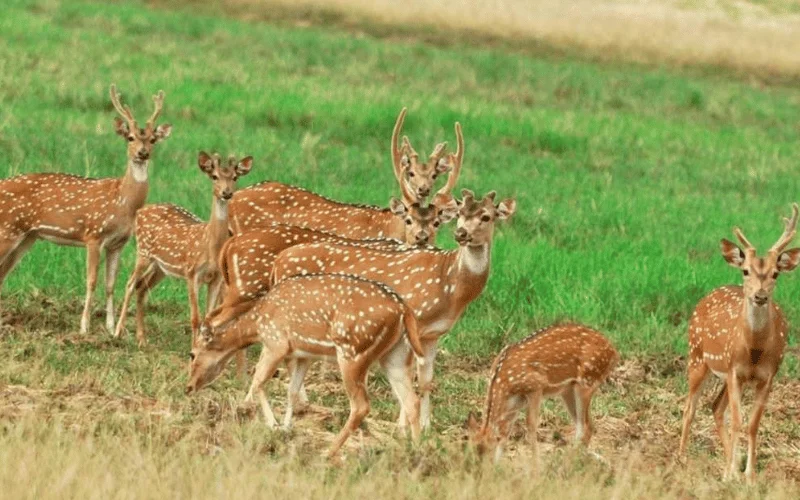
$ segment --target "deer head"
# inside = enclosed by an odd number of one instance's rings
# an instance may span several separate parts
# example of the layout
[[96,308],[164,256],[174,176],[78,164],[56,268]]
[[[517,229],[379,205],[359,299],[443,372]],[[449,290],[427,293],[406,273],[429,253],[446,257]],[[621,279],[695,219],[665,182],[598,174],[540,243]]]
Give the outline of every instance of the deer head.
[[163,107],[164,94],[162,90],[153,97],[154,105],[154,110],[143,129],[138,127],[137,123],[129,107],[121,103],[121,95],[116,91],[116,87],[113,83],[110,88],[110,96],[113,105],[122,118],[115,118],[115,132],[128,142],[128,159],[140,163],[144,163],[149,159],[154,145],[170,135],[173,126],[167,124],[163,124],[156,127],[155,122]]
[[755,248],[747,239],[738,227],[734,228],[734,233],[741,244],[743,249],[727,239],[721,239],[721,249],[724,259],[732,266],[741,270],[744,278],[743,287],[744,295],[751,305],[760,307],[767,305],[771,298],[777,279],[781,272],[789,272],[795,269],[800,261],[800,248],[785,250],[795,235],[798,218],[798,205],[793,203],[793,213],[791,219],[784,219],[784,232],[778,240],[769,250],[764,258],[758,257]]
[[394,198],[390,199],[390,209],[394,214],[403,219],[405,231],[404,241],[410,244],[426,245],[435,240],[436,235],[441,225],[451,221],[458,213],[458,205],[454,198],[449,195],[440,194],[426,207],[421,206],[419,202],[411,203]]
[[221,158],[218,154],[210,155],[204,152],[200,152],[198,158],[198,166],[213,182],[213,191],[215,199],[225,202],[231,199],[235,191],[237,178],[245,175],[250,172],[252,166],[253,158],[249,156],[237,161],[235,157],[229,157],[226,165],[223,165]]
[[458,219],[455,234],[456,242],[462,246],[483,246],[491,243],[496,220],[508,220],[516,210],[516,201],[512,199],[506,199],[496,205],[494,201],[496,194],[493,190],[480,200],[476,200],[472,191],[466,189],[462,190],[462,199],[458,204]]
[[446,153],[447,142],[440,143],[436,146],[426,162],[420,161],[418,154],[411,145],[408,137],[403,136],[401,147],[398,143],[399,135],[403,125],[407,110],[403,108],[397,120],[393,131],[391,143],[394,170],[404,198],[410,202],[423,202],[431,193],[435,182],[439,176],[449,172],[447,187],[442,189],[438,193],[449,194],[457,180],[463,155],[463,138],[460,125],[456,122],[456,134],[459,148],[455,155]]
[[216,336],[210,334],[210,329],[204,324],[199,333],[193,340],[190,354],[189,377],[189,382],[186,388],[186,393],[196,392],[214,381],[220,374],[232,356],[236,353],[237,349],[228,347],[224,339],[225,331]]
[[474,448],[480,458],[494,451],[499,443],[499,439],[496,432],[492,432],[489,425],[482,426],[480,421],[472,411],[468,415],[467,420],[464,425],[467,431],[467,438],[469,442]]

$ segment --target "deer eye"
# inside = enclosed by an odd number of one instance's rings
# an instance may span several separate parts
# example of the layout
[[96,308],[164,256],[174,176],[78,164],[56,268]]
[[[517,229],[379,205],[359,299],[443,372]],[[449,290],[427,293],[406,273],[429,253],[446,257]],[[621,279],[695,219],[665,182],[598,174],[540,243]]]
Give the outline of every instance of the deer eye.
[[215,181],[219,179],[218,175],[214,174],[212,174],[211,178]]
[[408,175],[411,179],[412,178],[415,176],[415,173],[410,171],[409,170]]
[[749,275],[749,271],[746,269],[742,271],[742,272],[744,276],[748,276]]
[[439,176],[437,175],[439,174],[436,173],[432,174],[432,179],[434,179],[434,180]]
[[128,142],[130,142],[134,141],[135,137],[132,135],[131,135],[127,137]]
[[412,219],[409,218],[405,220],[405,222],[407,225],[411,225],[412,223]]
[[440,225],[440,221],[438,220],[437,220],[433,222],[433,226],[436,227],[438,227]]
[[772,277],[773,279],[777,279],[779,275],[779,271],[778,273],[777,271],[773,273]]
[[488,222],[492,219],[491,218],[488,214],[486,214],[482,216],[481,219],[482,222]]
[[235,182],[238,178],[238,176],[234,175],[232,178],[233,181]]
[[196,356],[195,353],[191,352],[189,354],[190,360],[194,360]]
[[152,144],[155,144],[157,142],[157,138],[156,137],[152,137],[149,142]]

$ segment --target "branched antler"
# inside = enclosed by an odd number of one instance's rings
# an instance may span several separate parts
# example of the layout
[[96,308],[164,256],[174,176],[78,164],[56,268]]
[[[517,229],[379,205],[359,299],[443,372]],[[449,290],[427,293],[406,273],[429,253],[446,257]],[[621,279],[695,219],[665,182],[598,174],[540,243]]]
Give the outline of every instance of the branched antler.
[[110,95],[112,103],[114,107],[117,111],[127,122],[130,129],[133,130],[136,128],[136,124],[135,119],[129,107],[121,104],[121,95],[117,91],[115,84],[112,83],[110,87]]
[[770,252],[778,253],[782,252],[795,236],[799,212],[797,203],[793,203],[792,208],[792,218],[784,218],[784,232],[775,244],[771,247]]
[[153,96],[154,106],[154,111],[153,113],[146,123],[147,130],[153,130],[156,120],[160,114],[163,108],[164,93],[163,90],[159,90],[158,94]]
[[740,242],[745,248],[746,249],[754,249],[754,246],[747,239],[742,232],[738,227],[734,227],[733,231],[735,235]]
[[400,132],[402,128],[407,111],[407,107],[403,107],[396,121],[393,131],[391,141],[391,151],[392,155],[394,172],[398,182],[401,180],[402,167],[401,162],[403,154],[403,150],[399,146],[398,140]]
[[447,155],[447,161],[452,168],[448,176],[447,183],[435,194],[449,194],[455,186],[459,177],[462,165],[464,152],[464,144],[463,135],[460,123],[456,121],[455,125],[455,129],[457,140],[457,149],[455,153]]

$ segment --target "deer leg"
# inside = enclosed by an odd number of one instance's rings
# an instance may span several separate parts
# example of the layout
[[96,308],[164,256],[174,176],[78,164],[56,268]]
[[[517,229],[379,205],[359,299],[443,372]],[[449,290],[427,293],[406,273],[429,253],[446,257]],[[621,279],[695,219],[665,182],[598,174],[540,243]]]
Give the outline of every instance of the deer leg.
[[402,434],[405,435],[407,425],[411,426],[412,439],[416,441],[420,438],[420,424],[419,420],[420,402],[414,391],[412,376],[409,369],[408,356],[409,350],[405,341],[399,340],[393,349],[381,362],[393,391],[399,402],[401,409],[401,418],[398,422],[398,426]]
[[155,266],[155,262],[150,263],[145,257],[137,256],[135,266],[126,284],[125,292],[121,309],[116,328],[113,335],[115,337],[119,337],[122,333],[127,315],[130,302],[133,293],[141,276],[149,274]]
[[192,336],[193,341],[196,337],[199,330],[200,322],[200,317],[198,293],[198,275],[191,274],[186,278],[188,292],[188,296],[190,308],[190,317]]
[[540,411],[540,406],[543,394],[542,388],[538,388],[528,396],[527,423],[527,439],[532,449],[534,463],[538,465],[538,438],[537,434],[539,425]]
[[771,389],[772,381],[772,376],[767,380],[759,380],[756,384],[754,405],[748,425],[748,442],[747,463],[745,471],[746,482],[751,485],[755,484],[756,476],[756,442],[757,434],[761,418],[764,412],[767,400]]
[[580,386],[576,384],[576,415],[580,408],[579,418],[582,423],[582,432],[580,437],[576,431],[576,441],[580,440],[584,446],[588,446],[594,431],[593,423],[591,417],[591,402],[596,386]]
[[100,245],[95,240],[87,243],[86,247],[87,251],[87,259],[86,263],[87,271],[86,294],[85,301],[80,326],[80,333],[84,334],[88,332],[93,294],[96,288],[98,267],[100,258]]
[[[0,243],[0,288],[1,290],[5,278],[18,263],[24,255],[30,248],[36,240],[35,235],[27,235],[15,241],[11,241],[7,240]],[[0,324],[2,319],[0,315]]]
[[575,383],[568,385],[561,395],[567,409],[569,415],[573,424],[577,425],[576,401],[575,398]]
[[206,299],[206,315],[216,307],[219,299],[223,283],[222,277],[218,277],[208,284],[208,291]]
[[740,382],[733,369],[731,369],[727,378],[727,385],[729,396],[729,401],[731,414],[730,431],[731,455],[725,476],[726,479],[732,479],[738,476],[739,470],[737,462],[739,434],[741,426],[741,389]]
[[418,364],[417,369],[417,373],[420,395],[421,393],[420,416],[420,422],[423,430],[430,426],[431,418],[431,407],[430,396],[433,388],[432,383],[434,372],[434,364],[437,351],[437,340],[427,342],[423,345],[425,352],[425,364],[421,366]]
[[119,268],[119,262],[123,246],[106,250],[105,294],[106,296],[106,328],[108,332],[114,331],[115,322],[114,321],[114,309],[113,304],[114,286],[116,281]]
[[688,440],[690,427],[695,415],[697,402],[701,393],[700,390],[708,374],[708,366],[704,363],[699,364],[692,367],[690,359],[690,366],[688,372],[688,394],[683,416],[683,421],[682,432],[679,449],[679,454],[684,455]]
[[136,283],[137,299],[136,320],[137,326],[137,330],[136,334],[139,347],[143,347],[146,343],[145,334],[145,321],[144,319],[146,307],[146,301],[148,292],[156,286],[165,276],[164,272],[156,265],[152,269],[152,271],[147,274]]
[[366,378],[368,366],[363,366],[356,362],[348,361],[339,356],[339,363],[344,383],[350,402],[350,414],[347,421],[335,440],[328,454],[329,458],[333,457],[339,450],[350,436],[359,426],[370,410],[370,406],[366,391]]
[[307,372],[312,362],[307,359],[294,358],[289,362],[290,370],[290,379],[288,387],[288,399],[286,411],[284,416],[283,427],[288,430],[291,426],[295,406],[299,401],[299,392]]
[[245,398],[245,403],[252,402],[256,392],[258,393],[259,401],[266,424],[269,428],[274,428],[278,425],[266,395],[263,387],[272,377],[282,359],[288,352],[288,345],[279,346],[277,350],[273,351],[270,346],[264,345],[260,358],[256,367],[252,382],[249,390]]
[[715,399],[712,407],[714,416],[716,429],[722,446],[726,463],[730,460],[731,449],[730,448],[729,436],[726,432],[724,418],[729,403],[727,387],[724,383],[722,388]]

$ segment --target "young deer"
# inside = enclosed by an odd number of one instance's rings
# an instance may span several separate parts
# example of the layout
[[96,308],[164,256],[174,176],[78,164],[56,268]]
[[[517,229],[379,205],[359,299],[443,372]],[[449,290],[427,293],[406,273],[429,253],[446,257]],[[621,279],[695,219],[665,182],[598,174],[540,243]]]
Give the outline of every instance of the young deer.
[[80,324],[81,333],[88,332],[92,301],[97,281],[97,273],[101,251],[106,250],[106,326],[110,332],[114,324],[113,293],[121,251],[132,233],[136,211],[144,205],[148,190],[148,166],[154,145],[169,136],[172,128],[169,124],[155,125],[162,108],[164,95],[162,91],[153,97],[154,110],[143,129],[139,128],[131,110],[120,103],[120,97],[113,83],[110,88],[111,101],[122,118],[115,118],[115,131],[128,142],[127,153],[127,170],[122,178],[94,179],[59,173],[26,174],[0,181],[0,191],[5,195],[0,198],[0,288],[6,277],[38,238],[61,245],[84,246],[87,250],[87,268],[86,296]]
[[228,204],[234,192],[237,179],[247,174],[252,166],[252,156],[238,161],[232,156],[224,167],[219,155],[210,156],[202,151],[198,158],[199,168],[212,180],[213,194],[210,220],[207,224],[182,208],[171,204],[149,205],[139,210],[136,220],[137,257],[135,267],[126,286],[126,291],[118,324],[114,335],[119,336],[124,328],[127,311],[133,291],[137,291],[137,339],[140,346],[145,344],[144,314],[146,294],[167,275],[184,278],[187,282],[193,339],[197,333],[200,322],[198,299],[198,289],[202,282],[208,285],[207,309],[215,303],[221,282],[217,266],[220,249],[229,236],[228,225]]
[[[273,266],[272,284],[292,275],[323,272],[353,274],[384,283],[397,291],[415,312],[420,327],[426,362],[418,365],[419,386],[422,398],[421,419],[424,428],[430,424],[430,397],[434,361],[438,339],[451,329],[469,304],[478,297],[485,287],[489,274],[491,246],[496,220],[507,220],[516,210],[516,201],[509,199],[494,205],[495,192],[491,192],[480,200],[475,200],[472,191],[463,190],[463,199],[460,203],[455,238],[461,248],[455,251],[445,251],[434,249],[415,249],[400,251],[369,249],[354,245],[332,244],[306,244],[292,247],[279,254]],[[399,424],[403,425],[405,418],[401,413]]]
[[[353,240],[332,234],[294,226],[277,224],[267,228],[246,232],[232,237],[224,244],[220,253],[219,266],[226,286],[222,304],[207,315],[208,325],[213,330],[247,310],[255,299],[269,289],[269,278],[274,260],[280,252],[292,246],[307,243],[334,243],[355,244],[370,248],[387,249],[402,248],[403,241],[392,239]],[[449,222],[457,213],[458,207],[454,199],[448,195],[438,195],[430,205],[422,207],[415,203],[410,207],[403,202],[393,198],[390,203],[394,214],[405,219],[405,242],[409,244],[424,245],[435,236],[441,224]]]
[[[384,238],[405,239],[407,221],[396,216],[395,210],[363,205],[340,203],[302,189],[276,182],[263,182],[237,192],[230,204],[231,228],[234,234],[265,227],[278,223],[314,229],[353,239]],[[392,138],[392,149],[396,175],[413,179],[424,177],[422,165],[414,160],[416,154],[409,147],[397,148],[397,136],[405,113],[401,113]],[[449,196],[460,174],[464,151],[463,138],[460,125],[456,123],[458,149],[456,153],[444,156],[444,145],[437,146],[435,165],[446,165],[449,172],[447,183],[435,194]],[[400,185],[403,195],[403,201],[413,218],[423,203],[418,195],[431,187],[423,188],[423,184],[414,184],[413,191],[404,180]],[[408,158],[407,166],[403,166],[404,158]]]
[[500,459],[504,444],[508,437],[513,420],[519,410],[527,403],[528,440],[537,456],[537,433],[541,400],[546,397],[561,396],[576,427],[575,441],[588,445],[593,433],[590,411],[591,399],[597,388],[606,380],[618,361],[619,355],[613,346],[601,333],[580,324],[566,324],[547,327],[532,334],[519,342],[505,347],[496,358],[492,367],[483,420],[480,424],[471,412],[467,422],[471,440],[477,447],[479,454],[495,451],[495,461]]
[[[746,477],[748,483],[755,483],[756,440],[759,423],[764,411],[773,380],[783,359],[788,333],[788,326],[783,313],[771,297],[779,274],[794,270],[800,261],[800,248],[785,250],[795,235],[798,218],[798,205],[794,203],[792,219],[785,219],[785,231],[763,259],[758,257],[755,249],[738,228],[733,229],[744,250],[725,238],[721,240],[722,255],[730,265],[741,270],[744,277],[744,286],[724,286],[716,289],[699,302],[689,322],[688,396],[684,412],[680,451],[684,454],[701,387],[710,371],[726,382],[713,403],[713,412],[717,430],[726,458],[726,478],[738,475],[738,444],[741,421],[741,392],[744,385],[751,382],[755,383],[755,402],[747,430],[748,438]],[[730,435],[725,432],[724,417],[729,404],[731,412]]]
[[262,386],[271,379],[282,359],[295,360],[300,368],[293,373],[284,426],[289,427],[295,397],[302,382],[300,375],[312,359],[335,357],[340,367],[343,381],[350,400],[350,416],[331,448],[330,456],[336,453],[369,412],[370,407],[366,392],[366,379],[369,367],[378,360],[385,370],[390,384],[410,422],[414,439],[419,438],[418,399],[414,392],[409,369],[409,345],[417,356],[423,356],[417,324],[411,310],[395,292],[385,285],[352,276],[314,275],[285,280],[266,295],[261,297],[250,312],[239,317],[215,335],[203,335],[191,352],[190,379],[186,392],[191,393],[209,384],[217,377],[233,354],[257,342],[262,342],[263,348],[246,401],[252,401],[257,392],[267,425],[274,428],[276,421]]

